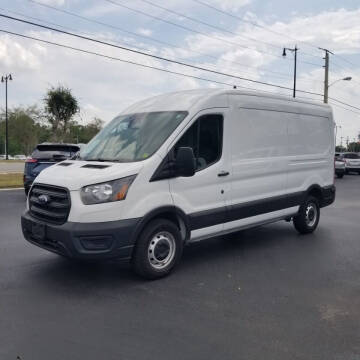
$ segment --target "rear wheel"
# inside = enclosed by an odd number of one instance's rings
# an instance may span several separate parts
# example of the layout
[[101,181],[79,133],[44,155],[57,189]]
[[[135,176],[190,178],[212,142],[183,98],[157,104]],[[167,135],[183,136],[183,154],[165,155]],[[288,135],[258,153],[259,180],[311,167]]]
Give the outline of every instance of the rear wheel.
[[318,200],[314,196],[309,196],[306,200],[300,207],[298,214],[294,217],[293,221],[295,229],[301,234],[305,234],[312,233],[316,228],[318,224],[320,217],[320,208]]
[[139,237],[136,244],[133,257],[133,266],[136,273],[141,276],[148,279],[156,279],[167,275],[181,258],[183,245],[180,232],[177,226],[171,221],[164,219],[156,219],[158,220],[151,221],[145,228]]
[[338,173],[337,176],[339,178],[343,178],[344,177],[344,173]]

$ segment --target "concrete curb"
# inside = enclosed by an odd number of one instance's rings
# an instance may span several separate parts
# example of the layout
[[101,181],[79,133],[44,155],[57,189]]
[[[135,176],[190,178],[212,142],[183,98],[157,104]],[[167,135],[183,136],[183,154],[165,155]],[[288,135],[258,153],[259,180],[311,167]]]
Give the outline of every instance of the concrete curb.
[[4,191],[19,190],[24,190],[24,188],[22,187],[18,187],[14,188],[0,188],[0,191]]

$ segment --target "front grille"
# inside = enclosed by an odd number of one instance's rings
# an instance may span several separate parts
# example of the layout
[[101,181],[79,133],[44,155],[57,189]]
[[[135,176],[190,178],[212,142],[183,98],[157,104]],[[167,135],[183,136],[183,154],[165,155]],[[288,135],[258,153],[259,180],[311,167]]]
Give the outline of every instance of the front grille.
[[68,190],[64,188],[55,186],[40,184],[34,184],[29,195],[29,209],[32,216],[46,222],[57,224],[62,224],[66,222],[70,209],[70,196]]

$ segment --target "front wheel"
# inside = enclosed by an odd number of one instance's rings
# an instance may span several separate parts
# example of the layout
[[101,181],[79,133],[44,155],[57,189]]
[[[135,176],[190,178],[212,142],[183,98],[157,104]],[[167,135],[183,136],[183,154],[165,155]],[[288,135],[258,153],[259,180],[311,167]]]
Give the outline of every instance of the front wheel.
[[317,227],[320,217],[320,208],[318,200],[314,196],[309,196],[306,200],[300,207],[298,214],[294,217],[293,221],[295,229],[301,234],[305,234],[312,233]]
[[338,173],[337,176],[337,178],[343,178],[344,177],[344,173]]
[[141,276],[148,279],[155,279],[163,277],[170,273],[173,268],[180,259],[182,254],[183,244],[180,232],[177,226],[171,221],[164,219],[156,219],[158,220],[151,221],[145,228],[138,239],[135,248],[133,258],[133,266],[136,273]]

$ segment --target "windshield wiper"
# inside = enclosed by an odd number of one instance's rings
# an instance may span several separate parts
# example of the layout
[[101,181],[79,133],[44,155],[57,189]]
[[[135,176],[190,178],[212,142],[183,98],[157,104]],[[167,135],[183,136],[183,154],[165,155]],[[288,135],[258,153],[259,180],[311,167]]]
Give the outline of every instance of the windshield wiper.
[[112,160],[100,158],[96,158],[94,159],[82,159],[80,160],[89,161],[104,162],[108,162],[112,161]]
[[118,162],[122,163],[123,162],[128,162],[126,161],[115,159],[111,159],[97,158],[93,159],[79,158],[79,160],[86,161],[107,162]]

